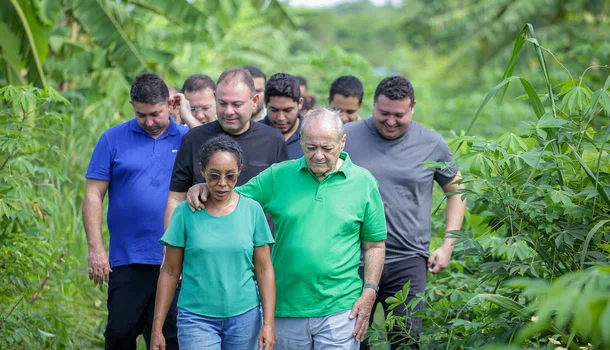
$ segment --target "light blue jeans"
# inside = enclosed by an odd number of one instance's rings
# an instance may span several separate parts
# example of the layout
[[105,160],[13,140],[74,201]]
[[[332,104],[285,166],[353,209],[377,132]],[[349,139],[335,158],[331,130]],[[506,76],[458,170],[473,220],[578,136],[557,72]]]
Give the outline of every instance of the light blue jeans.
[[357,319],[349,320],[350,310],[322,317],[306,318],[275,318],[276,344],[276,350],[308,350],[312,349],[317,350],[358,350],[360,343],[354,339],[353,333]]
[[183,309],[179,309],[177,318],[178,338],[179,346],[181,350],[219,350],[223,349],[240,350],[252,350],[257,348],[258,337],[261,329],[261,315],[259,305],[243,314],[227,318],[216,318],[208,317],[192,313]]

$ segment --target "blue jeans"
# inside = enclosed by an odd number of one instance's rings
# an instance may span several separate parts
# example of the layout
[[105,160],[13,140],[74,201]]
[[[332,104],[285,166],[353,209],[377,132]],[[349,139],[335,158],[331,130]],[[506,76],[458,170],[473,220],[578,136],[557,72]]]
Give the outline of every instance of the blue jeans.
[[231,349],[232,350],[252,350],[257,348],[258,337],[262,326],[260,308],[258,306],[242,314],[236,316],[225,318],[218,318],[208,317],[192,313],[183,309],[178,309],[177,325],[179,346],[181,350],[198,350],[202,349],[211,350]]

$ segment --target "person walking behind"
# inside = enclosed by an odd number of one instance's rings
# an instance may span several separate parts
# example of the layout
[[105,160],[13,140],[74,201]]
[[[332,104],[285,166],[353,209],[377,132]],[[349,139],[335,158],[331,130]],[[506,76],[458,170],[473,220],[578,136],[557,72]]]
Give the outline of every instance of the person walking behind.
[[[178,339],[181,350],[205,349],[210,350],[252,350],[256,348],[273,350],[275,342],[274,326],[275,286],[274,270],[271,262],[270,247],[274,242],[260,203],[232,191],[245,161],[239,144],[229,136],[222,135],[211,139],[203,146],[200,155],[199,170],[206,181],[210,194],[204,211],[191,212],[186,202],[179,203],[174,212],[167,230],[159,242],[166,246],[165,256],[158,283],[153,326],[152,349],[166,349],[162,328],[181,273],[183,277],[181,292],[178,303]],[[262,299],[263,325],[261,330],[261,316],[259,306]],[[255,284],[254,279],[259,283],[260,301]]]

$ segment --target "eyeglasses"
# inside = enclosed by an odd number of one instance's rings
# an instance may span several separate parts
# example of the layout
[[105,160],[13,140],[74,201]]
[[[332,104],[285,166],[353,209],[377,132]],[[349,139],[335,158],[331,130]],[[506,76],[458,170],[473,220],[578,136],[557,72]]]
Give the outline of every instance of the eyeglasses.
[[216,183],[220,181],[223,177],[228,182],[234,183],[238,179],[239,173],[231,173],[223,175],[216,173],[210,173],[204,172],[204,173],[207,179],[208,177],[209,182]]
[[206,106],[200,106],[190,107],[191,113],[197,113],[198,111],[202,111],[204,112],[209,110],[213,107],[210,105]]

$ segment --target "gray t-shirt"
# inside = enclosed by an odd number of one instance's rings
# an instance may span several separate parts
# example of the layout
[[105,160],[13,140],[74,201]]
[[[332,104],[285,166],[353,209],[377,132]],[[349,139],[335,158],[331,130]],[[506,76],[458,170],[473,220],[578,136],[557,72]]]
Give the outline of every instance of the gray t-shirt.
[[454,163],[453,157],[447,144],[440,134],[426,128],[420,123],[413,121],[405,134],[394,140],[389,140],[381,136],[375,127],[373,118],[346,124],[347,141],[345,148],[354,163],[367,169],[377,178],[381,195],[384,202],[388,231],[386,246],[386,264],[419,255],[428,258],[431,229],[431,213],[433,182],[436,181],[441,187],[451,183],[458,171],[456,164],[452,169],[425,169],[421,163],[425,161],[446,162]]

